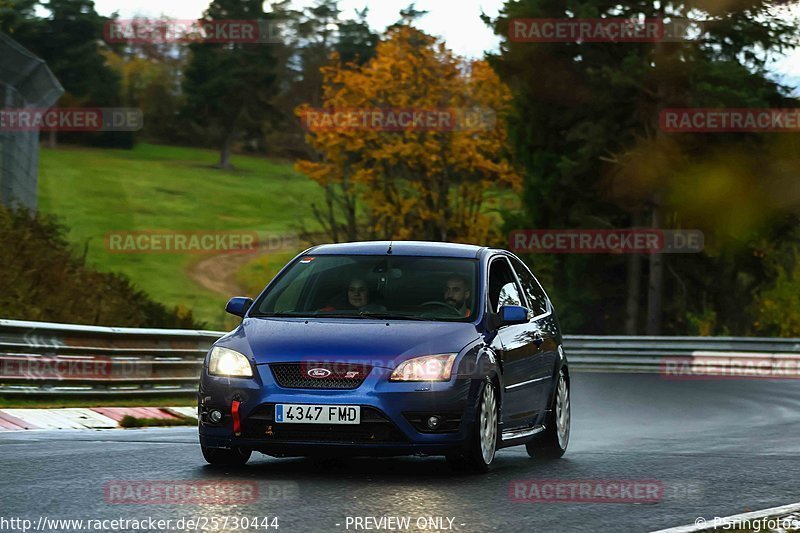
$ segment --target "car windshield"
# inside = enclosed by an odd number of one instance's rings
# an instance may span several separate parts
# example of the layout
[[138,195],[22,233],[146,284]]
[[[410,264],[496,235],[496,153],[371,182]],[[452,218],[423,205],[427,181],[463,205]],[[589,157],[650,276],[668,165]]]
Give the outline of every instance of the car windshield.
[[436,257],[309,255],[298,258],[281,276],[268,292],[257,301],[250,316],[342,317],[347,318],[378,318],[412,320],[472,321],[476,313],[476,301],[477,260]]

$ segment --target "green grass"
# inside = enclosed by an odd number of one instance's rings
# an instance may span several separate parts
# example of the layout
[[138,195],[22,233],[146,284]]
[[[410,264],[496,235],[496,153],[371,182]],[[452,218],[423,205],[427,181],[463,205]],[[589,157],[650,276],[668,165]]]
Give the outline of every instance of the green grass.
[[310,180],[294,171],[291,163],[252,156],[233,157],[234,170],[226,171],[213,168],[219,156],[214,150],[141,144],[132,150],[112,150],[70,147],[40,150],[39,207],[42,212],[57,215],[70,229],[69,238],[81,252],[86,245],[88,263],[99,270],[123,272],[155,299],[170,306],[182,305],[192,309],[196,318],[207,322],[210,328],[223,327],[225,297],[200,287],[186,275],[187,266],[207,256],[192,254],[131,254],[109,253],[105,248],[105,234],[110,231],[154,230],[293,232],[297,226],[311,222],[310,203],[321,196],[320,188]]
[[239,285],[246,289],[246,294],[258,294],[270,280],[272,280],[287,263],[297,255],[293,253],[276,253],[259,257],[245,264],[236,274],[236,280]]
[[152,396],[137,396],[117,397],[100,395],[52,396],[35,397],[19,396],[10,396],[0,395],[0,408],[30,408],[34,409],[57,408],[88,407],[175,407],[195,406],[197,402],[197,395],[193,394]]

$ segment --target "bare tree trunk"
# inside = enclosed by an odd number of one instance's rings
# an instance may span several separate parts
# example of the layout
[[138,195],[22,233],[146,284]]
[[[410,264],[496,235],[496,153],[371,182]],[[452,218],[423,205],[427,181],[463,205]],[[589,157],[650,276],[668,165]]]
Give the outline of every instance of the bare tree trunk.
[[[632,253],[628,254],[627,269],[626,315],[624,329],[626,335],[635,335],[638,333],[639,305],[641,294],[642,254]],[[641,227],[641,211],[635,211],[632,216],[633,228]]]
[[358,240],[357,214],[357,202],[355,186],[349,181],[349,176],[344,176],[342,186],[346,224],[348,240],[352,242]]
[[240,109],[236,114],[228,130],[223,139],[220,149],[220,160],[217,167],[221,169],[231,169],[232,167],[230,162],[232,145],[238,134],[240,120],[244,109]]
[[230,169],[231,167],[230,161],[231,155],[231,148],[233,140],[234,134],[233,130],[226,135],[220,148],[220,159],[217,167],[221,169]]
[[332,189],[333,185],[329,183],[326,187],[326,194],[327,214],[330,231],[330,235],[333,243],[340,243],[339,238],[337,222],[335,217],[334,198],[335,193]]
[[[326,211],[323,213],[314,202],[310,205],[315,218],[319,222],[323,229],[326,240],[335,243],[339,243],[339,227],[336,220],[335,211],[335,193],[333,184],[327,184],[325,187],[325,195]],[[302,238],[310,242],[314,242],[314,237],[312,233],[304,229],[300,233]]]
[[[660,335],[662,326],[663,286],[664,257],[662,253],[656,253],[650,254],[649,263],[648,300],[647,315],[647,324],[646,331],[647,335]],[[652,216],[652,225],[653,229],[660,229],[662,225],[662,210],[660,194],[657,193],[654,197]]]
[[[658,251],[650,254],[649,261],[647,314],[646,321],[646,335],[660,335],[662,331],[663,301],[663,289],[664,255]],[[665,89],[661,62],[665,55],[665,47],[663,42],[656,42],[654,53],[657,68],[654,72],[657,81],[656,98],[656,106],[663,106],[666,99]],[[652,228],[658,230],[663,226],[662,200],[662,192],[656,191],[652,198]],[[665,14],[665,5],[660,1],[657,13],[660,20]],[[663,140],[663,133],[659,127],[655,128],[657,141]]]

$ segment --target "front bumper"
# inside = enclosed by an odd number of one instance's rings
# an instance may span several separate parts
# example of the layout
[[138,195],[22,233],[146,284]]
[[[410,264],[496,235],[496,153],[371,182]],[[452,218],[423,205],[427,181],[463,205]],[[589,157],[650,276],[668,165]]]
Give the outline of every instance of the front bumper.
[[[244,447],[274,456],[331,455],[383,455],[444,454],[463,447],[475,418],[474,393],[470,394],[472,382],[467,378],[455,378],[448,382],[418,383],[388,382],[391,369],[375,367],[359,387],[351,390],[317,389],[288,389],[277,384],[268,365],[257,365],[258,373],[251,379],[223,378],[203,374],[199,391],[200,411],[200,441],[204,446],[221,448]],[[276,424],[273,416],[275,403],[361,406],[362,421],[360,425]],[[436,431],[427,430],[420,421],[433,414],[442,415],[448,423]],[[207,413],[213,409],[220,410],[224,416],[219,424],[211,424]],[[235,433],[231,404],[238,401],[239,433]]]

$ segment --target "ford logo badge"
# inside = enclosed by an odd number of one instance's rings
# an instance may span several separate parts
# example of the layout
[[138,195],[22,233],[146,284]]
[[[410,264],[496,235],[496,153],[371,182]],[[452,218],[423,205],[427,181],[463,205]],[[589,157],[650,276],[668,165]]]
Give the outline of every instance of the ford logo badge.
[[326,378],[330,376],[332,372],[330,370],[322,368],[315,368],[307,370],[307,374],[309,377],[321,379],[322,378]]

